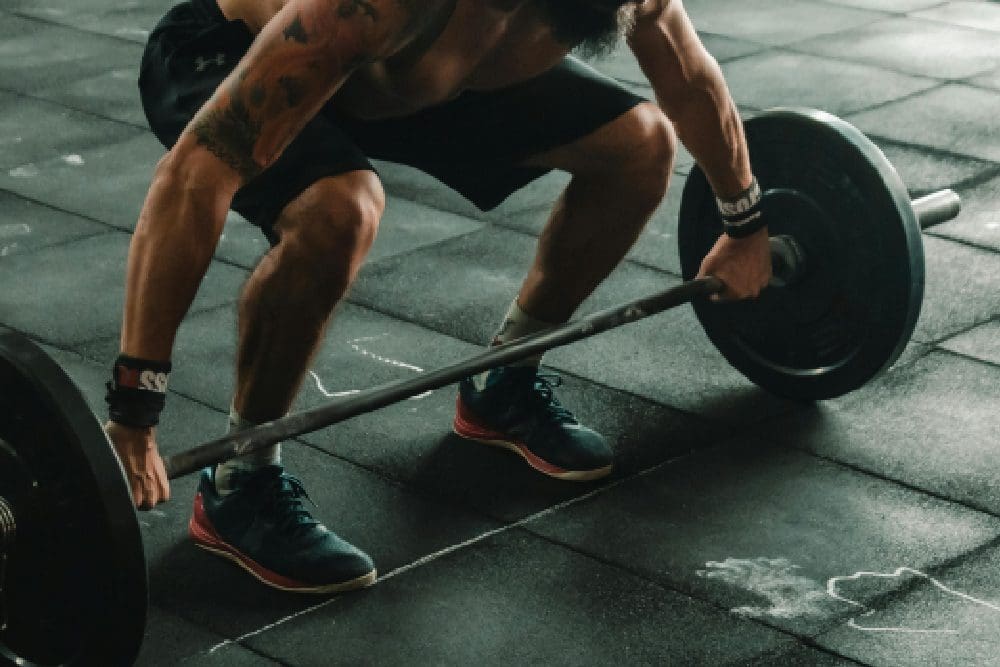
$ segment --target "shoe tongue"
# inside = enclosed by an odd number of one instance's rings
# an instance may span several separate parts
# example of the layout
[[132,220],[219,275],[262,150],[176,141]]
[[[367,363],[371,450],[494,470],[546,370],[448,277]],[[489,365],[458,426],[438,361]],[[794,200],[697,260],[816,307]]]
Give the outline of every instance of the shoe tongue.
[[537,369],[533,366],[508,366],[492,370],[487,377],[486,386],[488,388],[503,384],[512,385],[524,385],[532,388],[537,374]]
[[276,484],[280,484],[284,486],[291,484],[282,478],[284,470],[282,466],[278,465],[267,465],[257,469],[237,472],[234,486],[238,487],[242,486],[247,487],[251,486],[256,487],[270,486]]

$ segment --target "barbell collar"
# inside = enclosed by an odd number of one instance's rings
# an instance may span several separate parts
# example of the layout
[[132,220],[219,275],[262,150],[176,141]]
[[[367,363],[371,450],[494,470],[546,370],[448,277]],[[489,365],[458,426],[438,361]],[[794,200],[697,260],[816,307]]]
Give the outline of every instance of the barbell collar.
[[935,225],[954,219],[959,215],[961,208],[961,198],[956,192],[950,189],[943,189],[912,201],[911,203],[921,229],[926,229]]
[[492,347],[473,357],[449,366],[404,380],[387,383],[313,409],[303,411],[210,441],[170,457],[164,463],[168,477],[174,479],[195,471],[340,422],[387,406],[426,392],[444,387],[481,372],[519,361],[538,354],[650,316],[698,298],[721,292],[725,286],[718,278],[707,277],[689,281],[647,297],[616,306],[501,346]]

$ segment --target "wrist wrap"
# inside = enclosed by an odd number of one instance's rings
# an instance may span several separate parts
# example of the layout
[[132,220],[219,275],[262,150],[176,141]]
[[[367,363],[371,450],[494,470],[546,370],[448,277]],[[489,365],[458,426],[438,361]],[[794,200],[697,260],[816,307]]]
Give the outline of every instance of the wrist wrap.
[[132,358],[125,355],[120,355],[113,366],[112,381],[108,382],[106,400],[109,406],[109,416],[111,420],[123,425],[135,427],[148,427],[157,425],[164,406],[171,363]]
[[745,238],[765,227],[767,223],[763,214],[762,203],[762,192],[760,186],[755,178],[747,189],[733,199],[725,199],[717,198],[717,203],[724,225],[724,233],[733,238]]

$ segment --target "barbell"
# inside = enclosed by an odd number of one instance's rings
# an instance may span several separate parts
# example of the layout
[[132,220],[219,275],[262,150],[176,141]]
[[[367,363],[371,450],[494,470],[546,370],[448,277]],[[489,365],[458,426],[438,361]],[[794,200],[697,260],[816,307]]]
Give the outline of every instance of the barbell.
[[[485,351],[457,364],[391,383],[208,442],[170,457],[164,462],[170,479],[453,383],[465,377],[571,343],[689,302],[712,342],[735,368],[769,392],[798,400],[831,398],[858,388],[891,366],[908,342],[921,308],[925,272],[920,229],[955,217],[961,208],[957,194],[946,189],[912,202],[898,175],[880,150],[852,125],[822,111],[778,108],[746,121],[745,129],[756,176],[765,190],[764,205],[770,229],[774,279],[757,300],[720,303],[703,298],[724,289],[716,277],[694,278],[702,259],[722,231],[715,200],[705,175],[696,167],[685,185],[677,228],[684,283],[658,293],[586,316],[531,337]],[[135,660],[143,637],[147,604],[147,574],[142,539],[127,480],[100,423],[66,373],[39,347],[20,334],[0,333],[0,619],[0,656],[11,664],[120,665]]]

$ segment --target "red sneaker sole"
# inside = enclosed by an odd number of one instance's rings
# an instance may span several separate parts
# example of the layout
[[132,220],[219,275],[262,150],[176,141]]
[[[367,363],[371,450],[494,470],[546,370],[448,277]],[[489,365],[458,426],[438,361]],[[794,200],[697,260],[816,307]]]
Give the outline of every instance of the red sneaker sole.
[[274,572],[258,563],[224,541],[216,532],[205,512],[202,494],[198,493],[195,499],[193,513],[189,521],[189,533],[196,546],[233,562],[248,572],[265,585],[281,590],[300,593],[321,594],[354,590],[374,584],[377,578],[377,569],[350,581],[316,586],[297,581]]
[[453,432],[460,437],[488,445],[504,448],[519,455],[534,469],[548,476],[565,481],[591,481],[605,477],[611,473],[613,468],[612,464],[594,470],[567,470],[546,461],[529,450],[525,443],[507,438],[504,434],[494,431],[475,423],[467,414],[459,398],[456,407],[456,413],[453,425]]

